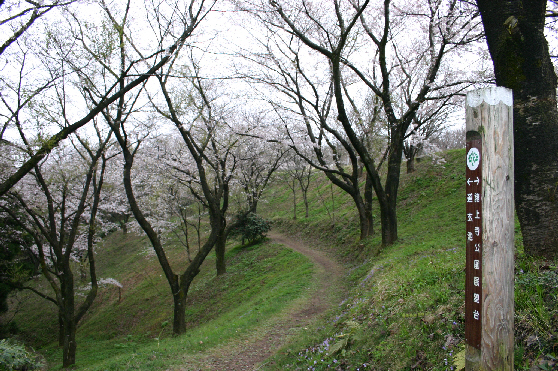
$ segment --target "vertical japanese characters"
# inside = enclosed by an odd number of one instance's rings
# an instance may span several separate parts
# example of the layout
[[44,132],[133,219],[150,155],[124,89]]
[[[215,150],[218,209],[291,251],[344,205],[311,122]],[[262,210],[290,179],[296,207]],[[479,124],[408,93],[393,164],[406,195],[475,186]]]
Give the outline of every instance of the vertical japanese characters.
[[466,262],[465,311],[466,309],[465,320],[466,324],[465,335],[468,344],[480,350],[482,325],[482,204],[482,168],[481,164],[482,144],[480,136],[473,131],[473,135],[468,135],[466,147],[466,252]]

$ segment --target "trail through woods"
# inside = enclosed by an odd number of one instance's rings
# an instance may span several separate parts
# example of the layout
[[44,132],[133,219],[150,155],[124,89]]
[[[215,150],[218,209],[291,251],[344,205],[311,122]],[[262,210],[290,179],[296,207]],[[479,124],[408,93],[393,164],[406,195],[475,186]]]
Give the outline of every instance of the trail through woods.
[[288,237],[274,232],[267,235],[272,241],[283,245],[308,257],[315,265],[314,281],[318,283],[313,286],[315,291],[304,300],[289,308],[274,318],[268,319],[262,319],[262,326],[251,333],[243,335],[235,341],[214,349],[197,360],[195,365],[185,365],[178,370],[222,370],[231,371],[258,370],[265,365],[272,366],[267,360],[289,341],[290,336],[306,330],[306,326],[316,319],[328,309],[339,302],[340,294],[344,289],[341,281],[344,271],[343,267],[320,251],[310,248],[294,237]]

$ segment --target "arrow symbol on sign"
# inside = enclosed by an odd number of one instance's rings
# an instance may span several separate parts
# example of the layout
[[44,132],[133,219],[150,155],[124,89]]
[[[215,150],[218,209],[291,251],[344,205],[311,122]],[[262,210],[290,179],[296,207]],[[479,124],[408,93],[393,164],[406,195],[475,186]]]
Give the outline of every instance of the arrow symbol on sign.
[[467,185],[470,185],[472,183],[476,183],[478,185],[480,182],[480,180],[477,176],[476,180],[467,179]]

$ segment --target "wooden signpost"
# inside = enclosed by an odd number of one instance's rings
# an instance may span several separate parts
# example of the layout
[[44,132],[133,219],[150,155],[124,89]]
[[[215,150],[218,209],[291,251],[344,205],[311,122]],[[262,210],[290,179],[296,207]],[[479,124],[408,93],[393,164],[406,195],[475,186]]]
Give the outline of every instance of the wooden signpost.
[[466,277],[465,307],[466,370],[513,370],[514,290],[514,220],[513,123],[512,90],[500,87],[492,87],[467,93],[466,112],[467,145],[466,150]]

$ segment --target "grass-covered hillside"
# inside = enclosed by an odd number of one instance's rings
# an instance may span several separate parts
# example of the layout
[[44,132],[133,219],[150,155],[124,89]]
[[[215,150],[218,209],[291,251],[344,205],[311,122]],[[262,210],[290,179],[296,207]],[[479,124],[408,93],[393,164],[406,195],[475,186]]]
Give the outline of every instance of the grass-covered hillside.
[[[398,208],[399,240],[395,245],[382,249],[380,235],[358,243],[357,217],[349,199],[326,183],[315,181],[311,211],[308,219],[299,217],[292,221],[292,209],[287,206],[292,195],[288,188],[276,188],[269,193],[269,217],[274,218],[278,227],[287,232],[291,231],[319,246],[328,246],[333,253],[352,264],[348,274],[351,285],[350,293],[315,336],[290,349],[278,358],[284,369],[416,370],[454,370],[464,368],[465,192],[465,150],[444,152],[442,161],[427,159],[418,164],[416,173],[402,175]],[[523,255],[519,226],[516,222],[516,259],[515,368],[519,370],[536,369],[557,369],[558,343],[558,276],[557,263],[528,258]],[[379,209],[375,215],[379,220]]]
[[[269,187],[259,206],[259,213],[274,222],[275,232],[295,237],[311,249],[320,250],[340,265],[338,281],[324,282],[324,267],[311,258],[271,241],[244,248],[235,240],[229,244],[226,275],[217,277],[211,254],[190,290],[187,309],[188,333],[177,337],[171,336],[172,302],[169,290],[155,257],[150,255],[147,240],[130,233],[117,232],[109,236],[98,250],[99,277],[117,279],[124,287],[106,286],[101,290],[93,307],[78,328],[77,370],[455,370],[463,367],[464,323],[465,210],[464,149],[440,154],[444,161],[421,160],[414,174],[402,174],[399,196],[399,242],[381,249],[379,230],[379,212],[376,206],[376,236],[358,242],[358,217],[350,199],[318,173],[311,178],[309,218],[305,218],[301,193],[297,194],[297,219],[293,220],[293,194],[287,184],[279,181]],[[517,370],[556,369],[558,314],[556,303],[558,292],[558,274],[556,262],[546,262],[523,257],[520,236],[516,235],[516,339],[515,364]],[[24,341],[45,357],[50,369],[58,369],[62,351],[57,345],[57,318],[54,306],[25,292],[13,298],[11,312],[18,329],[17,338]],[[184,263],[185,252],[176,244],[171,255],[176,266]],[[325,309],[311,310],[315,302]]]
[[[150,370],[185,369],[198,369],[208,351],[238,341],[252,341],[248,336],[269,326],[268,321],[289,310],[313,283],[312,278],[313,268],[306,257],[291,250],[270,242],[248,247],[231,247],[227,254],[227,274],[216,277],[214,257],[209,258],[191,288],[187,304],[188,333],[180,337],[172,337],[172,300],[167,282],[162,275],[155,256],[149,253],[145,239],[117,233],[109,237],[98,254],[100,276],[114,278],[124,285],[122,289],[112,285],[101,289],[94,306],[78,328],[77,345],[77,368],[85,370],[120,370],[135,369]],[[16,337],[34,348],[45,357],[50,369],[58,369],[61,364],[61,349],[57,345],[57,318],[54,306],[30,294],[24,294],[14,298],[13,305],[18,307],[15,319],[19,331]],[[194,368],[182,368],[189,365]]]
[[[421,161],[415,173],[403,176],[399,196],[399,241],[394,245],[381,250],[381,235],[358,243],[357,219],[349,200],[333,188],[333,198],[328,185],[314,192],[314,196],[329,193],[328,197],[312,202],[322,206],[320,211],[312,210],[308,220],[287,221],[288,213],[274,216],[282,218],[275,223],[285,230],[298,230],[301,235],[310,239],[321,238],[319,243],[327,244],[337,254],[353,264],[348,273],[352,288],[346,300],[341,303],[331,320],[322,328],[319,336],[290,356],[282,359],[285,369],[340,367],[344,369],[375,369],[379,370],[428,369],[446,370],[451,367],[461,349],[464,326],[463,302],[464,282],[464,180],[463,151],[452,151],[444,155],[446,162],[436,166],[429,160]],[[286,198],[285,191],[278,190],[269,200],[269,205],[273,205],[276,199]],[[323,216],[324,209],[328,210],[333,217]]]

